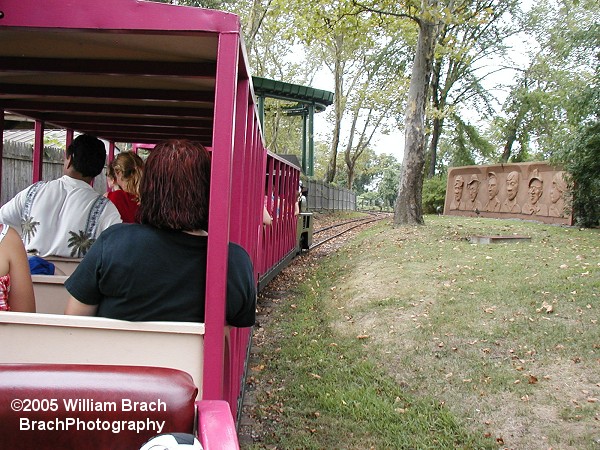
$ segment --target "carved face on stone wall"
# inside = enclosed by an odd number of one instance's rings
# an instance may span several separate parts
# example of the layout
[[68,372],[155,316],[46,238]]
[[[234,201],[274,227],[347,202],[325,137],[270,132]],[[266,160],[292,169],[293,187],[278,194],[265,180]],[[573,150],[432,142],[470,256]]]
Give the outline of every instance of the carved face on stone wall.
[[488,195],[489,199],[493,199],[498,193],[498,186],[496,176],[489,176],[488,179]]
[[507,195],[508,199],[512,201],[516,196],[518,192],[519,184],[519,173],[515,171],[511,171],[507,176],[506,181],[506,187]]
[[454,187],[454,198],[456,202],[460,202],[462,196],[464,184],[464,180],[462,176],[458,176],[455,178]]
[[542,195],[543,191],[543,184],[541,180],[535,178],[530,181],[528,195],[529,193],[530,204],[536,204]]
[[564,181],[562,172],[557,172],[553,178],[552,185],[550,193],[550,198],[553,203],[557,202],[561,199],[566,188],[566,185]]
[[474,202],[478,194],[479,188],[479,181],[473,181],[468,184],[469,196],[471,201]]

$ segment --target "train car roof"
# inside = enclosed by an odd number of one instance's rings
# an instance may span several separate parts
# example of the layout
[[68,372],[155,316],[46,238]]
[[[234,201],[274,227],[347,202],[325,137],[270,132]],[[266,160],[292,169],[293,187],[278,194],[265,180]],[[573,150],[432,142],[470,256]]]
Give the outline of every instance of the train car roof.
[[[240,36],[240,21],[236,15],[212,10],[133,0],[43,0],[3,0],[0,9],[0,109],[33,119],[44,121],[46,128],[64,128],[89,133],[112,142],[141,142],[152,143],[176,136],[195,140],[212,147],[216,80],[220,36],[234,33]],[[238,71],[240,76],[249,78],[247,60],[242,43],[237,50],[240,54]]]

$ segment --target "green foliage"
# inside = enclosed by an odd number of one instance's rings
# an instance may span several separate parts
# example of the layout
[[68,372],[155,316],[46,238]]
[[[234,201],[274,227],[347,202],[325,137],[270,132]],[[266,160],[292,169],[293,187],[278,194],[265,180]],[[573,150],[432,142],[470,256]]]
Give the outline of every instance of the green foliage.
[[466,122],[462,118],[455,114],[448,118],[449,125],[440,143],[440,150],[438,153],[436,173],[446,173],[445,166],[455,167],[496,162],[496,148],[479,130],[476,126]]
[[573,199],[573,208],[575,221],[579,226],[591,227],[600,225],[600,121],[594,124],[583,126],[575,136],[570,145],[555,159],[563,164],[570,176]]
[[435,176],[424,180],[423,184],[422,205],[424,214],[438,214],[439,208],[443,208],[445,200],[447,177],[445,176]]
[[212,9],[224,9],[234,1],[232,0],[150,0],[152,1],[176,5],[198,7]]
[[377,191],[384,204],[385,205],[393,208],[398,193],[399,177],[400,169],[401,167],[399,163],[390,166],[384,170],[382,178],[378,186]]
[[[549,0],[537,2],[528,14],[524,32],[536,41],[539,48],[535,54],[531,54],[529,66],[522,72],[504,104],[506,119],[495,122],[501,135],[499,141],[505,149],[503,160],[516,162],[531,159],[548,159],[556,150],[568,145],[580,125],[593,117],[597,102],[598,53],[600,42],[600,27],[597,21],[600,5],[597,1],[583,0],[566,0],[558,2]],[[513,143],[521,145],[513,153],[511,147]]]

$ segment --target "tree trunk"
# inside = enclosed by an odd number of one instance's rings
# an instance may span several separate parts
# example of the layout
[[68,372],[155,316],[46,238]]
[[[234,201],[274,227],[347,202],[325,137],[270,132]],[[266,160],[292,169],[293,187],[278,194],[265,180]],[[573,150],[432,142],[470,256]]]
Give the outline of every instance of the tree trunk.
[[442,58],[437,58],[433,63],[432,67],[431,84],[432,108],[433,106],[434,111],[439,112],[433,117],[432,131],[428,154],[429,160],[429,168],[427,174],[428,178],[435,176],[435,172],[437,159],[437,148],[441,130],[441,124],[439,121],[440,103],[439,92],[440,78],[442,67]]
[[334,91],[334,109],[335,121],[330,152],[330,157],[324,181],[331,184],[335,178],[337,167],[337,155],[340,137],[341,124],[344,112],[345,102],[343,98],[343,72],[341,50],[343,43],[343,38],[339,35],[335,40],[335,63],[334,76],[335,82]]
[[512,153],[512,146],[516,139],[516,129],[515,131],[510,133],[504,146],[503,151],[500,162],[503,163],[507,163]]
[[428,174],[428,177],[431,178],[435,176],[436,167],[437,161],[437,150],[443,124],[443,118],[439,117],[434,117],[433,122],[431,137],[429,148],[430,162]]
[[[432,69],[433,52],[436,40],[437,24],[421,20],[419,24],[418,42],[412,69],[405,121],[405,139],[404,158],[399,177],[399,185],[394,214],[394,225],[406,224],[411,225],[423,224],[422,201],[423,171],[425,160],[425,110],[427,95]],[[430,5],[435,6],[437,2],[433,0]]]

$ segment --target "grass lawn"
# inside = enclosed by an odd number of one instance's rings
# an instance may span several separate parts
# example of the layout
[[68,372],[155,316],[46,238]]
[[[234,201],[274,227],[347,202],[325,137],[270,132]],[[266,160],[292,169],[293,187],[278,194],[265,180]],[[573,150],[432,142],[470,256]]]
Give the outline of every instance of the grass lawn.
[[[600,449],[600,232],[520,221],[436,216],[426,216],[426,226],[393,228],[389,220],[361,233],[355,239],[315,264],[305,255],[302,270],[287,276],[302,279],[275,308],[266,326],[261,362],[250,368],[250,380],[256,386],[257,404],[253,412],[264,426],[263,442],[251,448],[304,449],[465,449],[488,448],[533,449]],[[470,244],[468,237],[476,235],[517,235],[531,237],[530,243]]]

